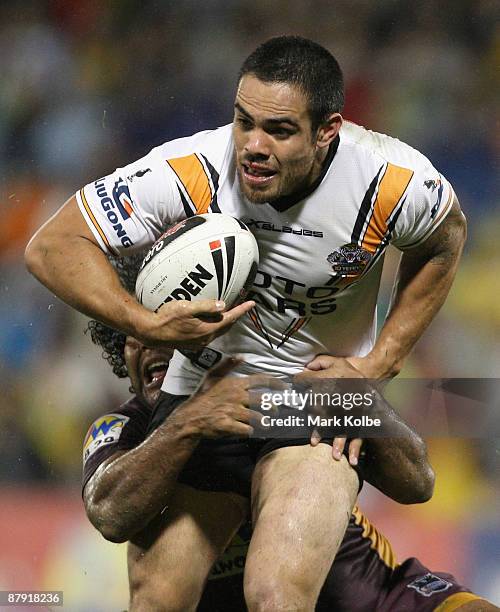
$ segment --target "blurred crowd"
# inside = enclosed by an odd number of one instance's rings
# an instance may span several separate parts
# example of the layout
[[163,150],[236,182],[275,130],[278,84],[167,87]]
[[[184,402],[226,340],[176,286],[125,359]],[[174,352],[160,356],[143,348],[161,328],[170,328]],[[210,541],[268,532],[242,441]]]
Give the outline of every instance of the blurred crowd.
[[[500,370],[500,306],[492,288],[500,274],[497,240],[499,227],[497,158],[499,141],[495,107],[498,96],[495,68],[500,57],[500,30],[495,28],[495,2],[489,0],[423,1],[310,0],[180,1],[19,0],[0,4],[0,197],[2,220],[0,227],[0,329],[0,481],[41,481],[76,484],[79,476],[82,438],[93,417],[115,408],[128,395],[128,382],[116,380],[84,332],[86,321],[29,277],[22,263],[23,248],[32,232],[81,185],[141,156],[160,142],[230,122],[236,76],[240,63],[255,46],[272,35],[294,33],[310,37],[330,48],[345,72],[347,96],[344,117],[402,139],[424,152],[453,184],[469,219],[470,239],[458,279],[446,307],[416,349],[404,373],[422,377],[496,377]],[[492,479],[498,464],[473,444],[468,455],[478,478]],[[387,303],[389,287],[384,285],[383,301]]]
[[[346,81],[346,118],[404,140],[426,154],[454,186],[469,221],[469,240],[457,279],[445,307],[415,349],[401,377],[500,377],[500,302],[498,298],[500,212],[498,208],[498,67],[500,56],[500,33],[494,0],[379,0],[252,0],[155,0],[15,0],[0,3],[0,398],[0,512],[4,507],[2,541],[10,552],[0,559],[0,584],[22,588],[64,588],[80,593],[110,593],[110,579],[125,569],[123,559],[104,571],[101,566],[103,543],[85,521],[78,494],[83,436],[94,418],[117,407],[129,395],[129,381],[116,379],[85,331],[87,319],[66,306],[27,274],[22,259],[23,249],[32,232],[83,184],[139,157],[160,142],[230,122],[237,70],[248,53],[269,36],[293,33],[313,38],[330,49],[342,65]],[[422,554],[424,561],[455,572],[484,594],[500,601],[498,506],[499,440],[431,439],[430,454],[438,476],[434,500],[420,508],[402,508],[364,488],[363,506],[389,534],[400,554]],[[394,252],[387,257],[380,311],[381,324],[397,259]],[[115,604],[108,606],[72,602],[72,610],[119,609]],[[126,597],[126,576],[113,586],[120,601]]]

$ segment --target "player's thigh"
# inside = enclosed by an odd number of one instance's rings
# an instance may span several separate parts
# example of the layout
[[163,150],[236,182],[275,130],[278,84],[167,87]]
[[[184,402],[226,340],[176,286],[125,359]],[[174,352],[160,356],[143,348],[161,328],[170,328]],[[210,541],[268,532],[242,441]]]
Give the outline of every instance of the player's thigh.
[[245,584],[248,589],[263,581],[280,582],[291,580],[307,589],[319,592],[342,539],[356,498],[359,484],[358,477],[343,456],[341,461],[333,461],[330,445],[322,443],[315,447],[308,445],[283,447],[263,457],[257,465],[252,482],[252,512],[254,523],[254,531],[247,558]]
[[[207,576],[213,564],[226,547],[242,522],[248,516],[248,500],[234,493],[201,491],[179,483],[167,508],[142,532],[133,538],[128,548],[128,566],[132,609],[173,609],[176,603],[183,609],[188,609],[191,603],[196,604],[200,596]],[[173,602],[170,607],[165,602],[165,608],[156,606],[156,601]]]

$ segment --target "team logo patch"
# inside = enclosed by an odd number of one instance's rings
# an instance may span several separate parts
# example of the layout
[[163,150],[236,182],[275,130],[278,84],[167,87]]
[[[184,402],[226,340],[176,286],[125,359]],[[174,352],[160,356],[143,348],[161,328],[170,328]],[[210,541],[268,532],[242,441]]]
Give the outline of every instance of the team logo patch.
[[452,583],[431,573],[428,573],[407,585],[407,588],[411,588],[417,591],[422,596],[429,597],[436,593],[442,592],[447,590],[453,586]]
[[333,272],[337,275],[343,278],[357,277],[362,273],[371,259],[372,255],[364,249],[353,243],[349,243],[342,246],[337,250],[328,255],[327,260],[332,266]]
[[107,445],[115,443],[119,440],[124,427],[129,420],[129,417],[119,414],[112,413],[99,418],[95,421],[90,428],[85,438],[83,450],[83,459],[86,462],[90,456],[100,448]]

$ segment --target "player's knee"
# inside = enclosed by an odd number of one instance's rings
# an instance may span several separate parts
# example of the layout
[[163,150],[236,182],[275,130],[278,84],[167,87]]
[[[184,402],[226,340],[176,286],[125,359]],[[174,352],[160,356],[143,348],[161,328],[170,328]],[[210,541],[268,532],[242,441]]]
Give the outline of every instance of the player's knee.
[[284,580],[279,581],[274,579],[260,580],[254,580],[250,579],[245,581],[245,599],[249,612],[278,612],[288,610],[293,610],[298,612],[313,609],[316,601],[315,595],[304,588]]

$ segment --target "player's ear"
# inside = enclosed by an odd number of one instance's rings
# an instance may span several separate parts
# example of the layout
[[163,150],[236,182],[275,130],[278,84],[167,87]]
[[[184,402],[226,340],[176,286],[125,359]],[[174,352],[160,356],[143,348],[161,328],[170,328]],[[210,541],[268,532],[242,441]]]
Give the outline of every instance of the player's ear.
[[316,143],[319,148],[323,148],[328,147],[337,136],[340,130],[343,120],[342,116],[338,113],[333,113],[319,126],[317,133],[317,138]]

